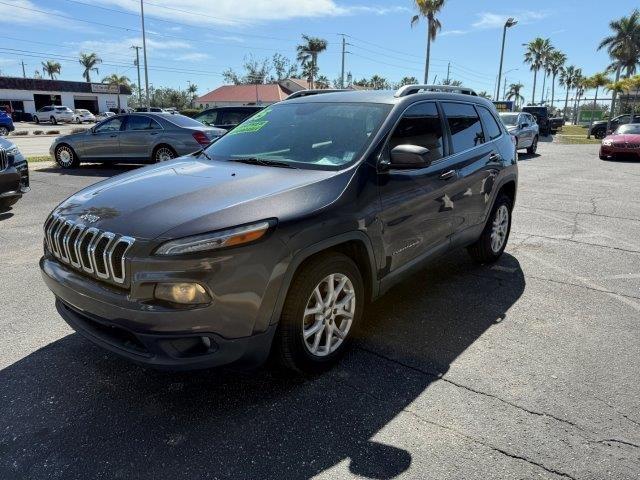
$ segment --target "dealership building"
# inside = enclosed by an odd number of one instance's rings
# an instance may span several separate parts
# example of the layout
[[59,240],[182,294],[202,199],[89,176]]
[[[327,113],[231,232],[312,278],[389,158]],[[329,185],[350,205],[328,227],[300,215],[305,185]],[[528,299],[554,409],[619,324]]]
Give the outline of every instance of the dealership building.
[[120,105],[122,109],[126,108],[128,99],[132,93],[128,87],[97,83],[12,77],[6,77],[0,76],[0,106],[11,111],[15,120],[27,119],[40,108],[50,105],[60,105],[67,106],[73,109],[78,108],[86,109],[95,114],[106,111],[117,111],[118,95],[120,95]]

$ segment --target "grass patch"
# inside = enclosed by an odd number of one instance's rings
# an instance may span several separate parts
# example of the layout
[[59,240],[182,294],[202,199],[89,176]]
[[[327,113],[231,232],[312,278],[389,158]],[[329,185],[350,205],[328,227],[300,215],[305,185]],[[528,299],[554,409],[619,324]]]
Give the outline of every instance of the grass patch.
[[594,138],[588,139],[587,138],[588,127],[579,125],[564,125],[562,128],[554,138],[557,143],[568,144],[600,144],[600,140]]
[[30,163],[44,162],[47,161],[53,161],[51,157],[47,155],[43,155],[39,156],[31,156],[27,157],[27,161]]

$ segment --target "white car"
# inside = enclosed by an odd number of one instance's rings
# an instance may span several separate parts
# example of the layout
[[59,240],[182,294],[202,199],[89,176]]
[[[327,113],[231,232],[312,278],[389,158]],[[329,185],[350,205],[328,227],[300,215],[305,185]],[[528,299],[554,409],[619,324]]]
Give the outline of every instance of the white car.
[[54,124],[61,122],[68,123],[74,121],[74,112],[69,107],[52,105],[43,107],[36,112],[33,116],[33,120],[36,124],[48,121]]
[[104,112],[102,112],[95,116],[95,120],[97,121],[101,121],[116,115],[115,113],[108,111]]
[[74,122],[80,124],[86,122],[95,122],[96,118],[91,112],[85,109],[74,109]]

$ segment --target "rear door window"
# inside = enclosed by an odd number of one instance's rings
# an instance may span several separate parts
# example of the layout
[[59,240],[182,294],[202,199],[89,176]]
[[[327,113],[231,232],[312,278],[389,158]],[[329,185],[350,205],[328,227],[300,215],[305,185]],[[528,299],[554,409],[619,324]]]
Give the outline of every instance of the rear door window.
[[477,109],[483,122],[486,132],[488,139],[492,140],[497,138],[503,133],[499,126],[494,117],[491,113],[487,108],[481,106],[477,106]]
[[444,156],[443,143],[443,132],[441,119],[435,102],[424,102],[412,106],[407,109],[394,131],[389,141],[389,151],[397,146],[406,144],[420,146],[429,149],[428,157],[432,162],[440,159]]
[[442,105],[447,123],[451,134],[453,149],[453,154],[479,146],[485,142],[485,138],[480,119],[473,105],[462,103],[449,103],[443,102]]
[[149,117],[136,115],[128,116],[126,127],[126,131],[137,130],[148,130],[158,128],[160,128],[156,121]]

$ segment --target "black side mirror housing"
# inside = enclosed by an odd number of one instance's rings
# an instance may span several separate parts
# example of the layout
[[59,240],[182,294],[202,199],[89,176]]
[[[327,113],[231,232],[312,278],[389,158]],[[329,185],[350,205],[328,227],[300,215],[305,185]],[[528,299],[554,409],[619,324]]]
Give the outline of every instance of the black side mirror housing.
[[429,149],[417,145],[401,144],[403,145],[398,145],[391,150],[389,167],[395,169],[416,169],[428,167],[431,163],[428,157]]

